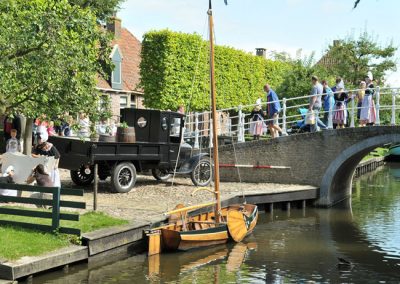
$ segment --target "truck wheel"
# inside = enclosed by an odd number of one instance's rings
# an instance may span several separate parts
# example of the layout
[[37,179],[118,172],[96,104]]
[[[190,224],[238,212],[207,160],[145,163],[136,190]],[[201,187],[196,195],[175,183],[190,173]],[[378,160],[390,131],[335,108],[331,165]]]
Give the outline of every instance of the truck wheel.
[[132,163],[128,162],[124,162],[115,166],[113,172],[111,176],[111,180],[113,185],[114,190],[119,193],[126,193],[130,191],[134,186],[136,182],[137,179],[135,166]]
[[158,169],[152,169],[152,174],[155,179],[159,181],[166,181],[171,178],[172,174],[169,174],[167,171]]
[[191,179],[194,185],[199,186],[208,186],[212,179],[212,165],[209,159],[205,158],[201,158],[197,163],[193,169],[191,173]]
[[87,167],[83,165],[77,170],[70,170],[70,176],[73,182],[77,185],[82,186],[86,186],[91,184],[94,178],[94,174],[93,169],[92,167]]

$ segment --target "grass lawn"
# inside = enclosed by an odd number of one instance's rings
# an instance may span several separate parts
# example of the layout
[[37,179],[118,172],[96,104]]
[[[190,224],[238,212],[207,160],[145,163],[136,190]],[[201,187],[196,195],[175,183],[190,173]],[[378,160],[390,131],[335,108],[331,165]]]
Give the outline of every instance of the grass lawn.
[[378,157],[382,157],[386,155],[389,150],[388,149],[388,148],[379,147],[375,149],[362,159],[362,161],[364,161],[368,160],[372,158]]
[[[78,241],[77,237],[69,235],[59,234],[44,233],[36,231],[14,227],[0,226],[0,259],[16,260],[24,256],[37,256],[69,245]],[[89,212],[84,214],[80,215],[80,221],[61,221],[61,226],[81,229],[82,233],[93,231],[102,228],[125,224],[129,221],[111,217],[101,212]],[[0,220],[9,220],[32,223],[50,225],[51,219],[34,218],[18,216],[4,215],[0,215]]]

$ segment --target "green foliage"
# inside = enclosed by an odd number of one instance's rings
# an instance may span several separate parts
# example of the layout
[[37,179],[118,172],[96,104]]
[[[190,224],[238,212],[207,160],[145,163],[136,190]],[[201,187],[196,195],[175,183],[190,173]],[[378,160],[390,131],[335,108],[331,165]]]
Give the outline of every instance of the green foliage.
[[0,114],[9,113],[18,111],[29,117],[34,117],[43,113],[51,117],[68,111],[76,113],[82,111],[90,114],[98,112],[98,96],[95,92],[96,74],[101,73],[107,64],[100,64],[99,59],[107,57],[103,55],[109,53],[107,48],[97,48],[107,42],[107,38],[101,30],[97,23],[96,13],[92,11],[90,5],[84,7],[72,5],[66,0],[5,0],[0,2],[0,86],[0,99],[1,105]]
[[[209,44],[196,34],[187,34],[174,32],[167,30],[152,31],[145,34],[142,44],[141,81],[142,86],[146,94],[145,99],[145,105],[150,108],[169,109],[175,109],[182,104],[191,110],[200,110],[207,109],[210,103],[209,94]],[[240,105],[253,104],[263,91],[263,85],[267,82],[273,86],[277,86],[282,82],[285,71],[289,69],[290,64],[280,61],[273,61],[254,56],[248,53],[223,46],[215,46],[215,70],[218,108],[230,107],[234,105]]]
[[344,78],[345,82],[353,86],[357,87],[360,81],[364,79],[368,71],[372,71],[375,80],[380,84],[384,82],[384,76],[387,71],[396,71],[396,62],[394,57],[397,49],[392,42],[385,46],[380,46],[375,38],[374,38],[366,32],[363,32],[358,39],[352,37],[342,40],[337,41],[328,47],[327,51],[332,63],[329,67],[330,72]]
[[90,10],[92,10],[96,17],[99,21],[105,21],[116,12],[116,10],[120,8],[120,4],[125,0],[94,0],[96,1],[90,0],[69,0],[70,5],[76,5],[83,8],[90,8]]

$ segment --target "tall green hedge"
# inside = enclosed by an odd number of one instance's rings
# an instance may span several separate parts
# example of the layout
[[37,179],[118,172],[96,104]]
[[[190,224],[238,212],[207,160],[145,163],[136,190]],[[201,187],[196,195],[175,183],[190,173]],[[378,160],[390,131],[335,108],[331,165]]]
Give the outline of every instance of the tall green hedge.
[[[204,40],[197,34],[188,34],[164,30],[160,31],[152,31],[145,34],[142,44],[141,83],[145,93],[145,103],[146,107],[161,109],[175,109],[181,104],[188,106],[192,110],[201,110],[208,109],[210,104],[209,91],[209,51],[208,42]],[[290,63],[268,60],[227,46],[215,46],[215,68],[218,108],[224,108],[239,105],[253,104],[258,97],[263,96],[263,85],[267,82],[273,87],[277,87],[283,82],[285,73],[290,67]]]

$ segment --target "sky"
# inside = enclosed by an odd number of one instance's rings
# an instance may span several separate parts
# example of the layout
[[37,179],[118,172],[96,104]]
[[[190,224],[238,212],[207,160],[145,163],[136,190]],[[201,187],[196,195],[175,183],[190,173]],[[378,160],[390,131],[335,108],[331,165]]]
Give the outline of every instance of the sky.
[[[362,0],[356,9],[353,9],[354,0],[228,0],[228,6],[224,6],[224,0],[213,0],[213,8],[215,27],[216,43],[255,53],[255,48],[263,47],[270,51],[287,52],[294,56],[297,50],[302,49],[302,54],[307,55],[315,51],[315,58],[319,59],[334,39],[344,39],[350,36],[358,37],[361,32],[368,31],[382,46],[391,42],[400,49],[400,21],[396,20],[400,10],[400,0]],[[208,0],[125,0],[117,16],[122,19],[122,25],[133,33],[141,41],[143,34],[151,30],[167,29],[189,33],[197,33],[207,38],[207,16]],[[394,86],[400,86],[400,63],[397,71],[387,75],[388,83]],[[396,61],[400,60],[400,51],[396,52]]]

